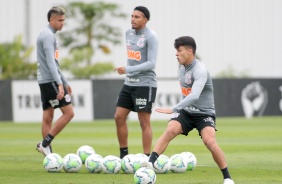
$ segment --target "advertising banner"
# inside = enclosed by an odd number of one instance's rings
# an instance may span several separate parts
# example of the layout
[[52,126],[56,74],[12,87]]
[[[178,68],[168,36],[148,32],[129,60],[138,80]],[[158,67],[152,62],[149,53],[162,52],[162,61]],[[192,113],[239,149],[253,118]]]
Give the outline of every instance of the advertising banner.
[[[41,122],[42,118],[42,114],[43,112],[40,97],[40,90],[37,81],[17,80],[12,81],[12,97],[13,121],[18,123],[23,122]],[[68,81],[73,91],[72,100],[74,108],[75,115],[72,121],[91,121],[94,119],[93,114],[92,88],[92,84],[90,80],[75,80],[71,81]],[[54,121],[60,117],[61,113],[60,109],[55,109]]]

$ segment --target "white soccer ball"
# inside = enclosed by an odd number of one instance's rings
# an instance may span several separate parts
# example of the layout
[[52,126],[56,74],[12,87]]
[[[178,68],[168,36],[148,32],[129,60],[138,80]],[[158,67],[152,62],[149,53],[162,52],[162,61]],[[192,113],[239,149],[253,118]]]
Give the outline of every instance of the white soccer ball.
[[170,157],[171,165],[171,171],[175,173],[181,173],[186,171],[187,167],[187,163],[183,158],[181,154],[176,154]]
[[111,174],[117,174],[121,169],[121,159],[118,157],[113,155],[109,155],[105,157],[104,157],[102,166],[103,170],[104,173]]
[[197,160],[194,154],[190,152],[182,152],[181,154],[184,160],[187,164],[187,169],[185,170],[190,171],[191,171],[195,168],[197,164]]
[[66,172],[77,172],[81,169],[82,165],[82,163],[81,159],[77,154],[71,153],[69,154],[67,154],[63,159],[63,168],[65,171]]
[[134,175],[134,184],[155,184],[155,183],[157,179],[156,173],[155,173],[153,169],[151,169],[144,167],[142,167],[136,171]]
[[61,156],[59,154],[55,153],[51,153],[46,156],[45,157],[43,161],[43,166],[46,171],[51,172],[59,172],[63,167],[63,160]]
[[94,148],[90,147],[92,146],[86,145],[82,145],[84,146],[79,147],[76,154],[80,157],[83,164],[85,163],[85,161],[89,155],[95,154],[95,152]]
[[162,153],[154,163],[153,171],[154,169],[155,173],[160,174],[164,174],[170,171],[171,167],[171,163],[170,158],[163,154]]
[[134,154],[129,154],[125,156],[121,159],[121,169],[122,169],[124,173],[128,174],[132,174],[135,173],[134,164],[134,163],[136,159]]
[[149,159],[149,158],[146,154],[142,153],[139,153],[135,154],[135,157],[140,160],[144,160],[148,161]]
[[103,171],[102,164],[103,166],[103,157],[101,155],[97,154],[93,154],[89,156],[88,156],[85,162],[85,166],[88,171],[88,172],[93,173],[99,173]]

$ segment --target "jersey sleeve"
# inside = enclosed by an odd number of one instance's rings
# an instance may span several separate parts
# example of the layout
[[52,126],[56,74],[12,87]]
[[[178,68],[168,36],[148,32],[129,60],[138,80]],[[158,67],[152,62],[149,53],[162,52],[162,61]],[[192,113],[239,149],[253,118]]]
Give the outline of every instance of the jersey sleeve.
[[207,70],[206,70],[203,68],[196,70],[193,75],[195,79],[193,84],[192,86],[191,93],[185,97],[177,104],[172,108],[174,113],[175,112],[176,112],[189,106],[194,102],[199,99],[199,97],[201,94],[206,83],[208,76]]
[[62,84],[62,81],[59,73],[58,68],[55,61],[55,39],[53,35],[49,34],[48,35],[47,34],[43,40],[43,47],[46,57],[46,61],[49,69],[51,73],[53,78],[56,82],[58,85]]

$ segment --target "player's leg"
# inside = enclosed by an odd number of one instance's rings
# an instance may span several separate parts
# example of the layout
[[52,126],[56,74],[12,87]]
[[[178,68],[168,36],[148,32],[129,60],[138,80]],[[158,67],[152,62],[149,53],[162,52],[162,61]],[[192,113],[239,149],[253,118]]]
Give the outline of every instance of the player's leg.
[[144,154],[149,155],[150,155],[152,143],[152,138],[153,136],[151,124],[150,120],[151,116],[152,108],[155,101],[157,88],[146,86],[142,86],[138,87],[135,87],[132,95],[134,99],[135,111],[139,112],[138,113],[138,117],[140,124],[140,125],[142,132],[142,136],[143,150]]
[[215,139],[215,131],[214,127],[208,126],[204,128],[203,128],[201,132],[201,134],[202,140],[205,145],[210,151],[215,162],[216,162],[220,169],[227,167],[227,166],[224,154],[220,147],[218,145]]
[[157,153],[158,153],[158,155],[162,154],[166,149],[170,141],[175,138],[175,137],[183,132],[181,124],[178,121],[172,120],[168,123],[168,125],[164,133],[160,136],[155,145],[153,151]]
[[221,149],[217,143],[215,137],[215,128],[211,126],[207,126],[201,130],[201,136],[204,143],[211,153],[214,160],[215,161],[222,172],[224,179],[224,184],[234,184],[234,183],[231,179],[231,177],[228,170],[227,165],[223,151]]
[[49,133],[51,135],[54,137],[60,133],[64,128],[71,120],[74,116],[74,112],[72,104],[67,105],[62,107],[60,107],[60,109],[62,113],[61,117],[56,121]]
[[128,129],[126,121],[127,117],[130,112],[130,110],[122,107],[116,107],[116,111],[114,117],[116,125],[116,128],[117,136],[120,148],[120,158],[122,158],[126,155],[128,154]]
[[52,123],[54,115],[54,108],[48,107],[50,108],[48,108],[44,110],[43,111],[42,127],[42,137],[45,138],[48,134],[51,129],[52,125]]
[[131,91],[131,87],[124,85],[120,92],[118,99],[117,98],[116,111],[114,117],[116,125],[116,128],[117,136],[120,148],[120,158],[122,158],[126,155],[128,154],[128,129],[126,121],[127,119],[128,114],[132,111],[134,107],[133,105],[133,101],[131,96],[132,92]]
[[177,113],[175,113],[169,122],[165,131],[160,137],[157,141],[155,145],[152,153],[150,156],[149,161],[149,165],[154,164],[157,159],[166,149],[170,141],[176,137],[177,135],[182,134],[187,136],[190,131],[193,130],[194,126],[192,122],[191,118],[185,110],[181,110]]
[[151,152],[152,140],[153,135],[152,130],[152,128],[150,122],[151,113],[145,112],[138,112],[138,117],[140,124],[140,125],[142,132],[142,136],[143,152],[148,156],[149,156]]
[[152,168],[155,162],[158,158],[166,149],[170,141],[183,132],[181,124],[177,121],[175,120],[171,120],[168,124],[168,125],[165,131],[159,138],[156,143],[152,152],[149,158],[149,162],[144,162],[141,164],[143,168],[144,167]]

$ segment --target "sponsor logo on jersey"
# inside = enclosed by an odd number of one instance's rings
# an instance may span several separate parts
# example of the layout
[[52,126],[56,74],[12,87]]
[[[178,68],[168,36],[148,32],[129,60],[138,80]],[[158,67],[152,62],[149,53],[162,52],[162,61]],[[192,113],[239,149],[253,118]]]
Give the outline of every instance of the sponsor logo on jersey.
[[141,60],[141,55],[140,51],[130,50],[128,49],[127,51],[128,59],[134,60],[138,60],[137,61]]
[[138,78],[129,78],[128,76],[127,80],[128,82],[137,83],[141,80]]
[[192,88],[189,88],[181,87],[182,95],[184,96],[188,96],[191,92]]
[[57,48],[55,51],[55,57],[54,55],[55,59],[57,59],[59,58],[59,50]]
[[142,48],[143,47],[144,47],[145,38],[141,37],[142,38],[139,38],[137,42],[137,46]]

